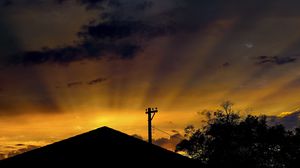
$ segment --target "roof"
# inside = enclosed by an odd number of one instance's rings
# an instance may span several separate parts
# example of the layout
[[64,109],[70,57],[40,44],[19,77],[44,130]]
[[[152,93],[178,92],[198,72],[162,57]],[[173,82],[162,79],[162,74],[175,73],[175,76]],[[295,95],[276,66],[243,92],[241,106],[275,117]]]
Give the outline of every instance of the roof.
[[133,164],[134,163],[141,162],[156,163],[161,161],[170,163],[186,161],[191,161],[188,158],[144,141],[133,137],[108,127],[102,127],[95,130],[72,137],[68,139],[57,142],[22,154],[6,159],[0,162],[3,166],[8,165],[10,166],[18,164],[23,166],[37,164],[49,165],[62,164],[75,165],[88,163],[89,164],[116,164],[121,162]]

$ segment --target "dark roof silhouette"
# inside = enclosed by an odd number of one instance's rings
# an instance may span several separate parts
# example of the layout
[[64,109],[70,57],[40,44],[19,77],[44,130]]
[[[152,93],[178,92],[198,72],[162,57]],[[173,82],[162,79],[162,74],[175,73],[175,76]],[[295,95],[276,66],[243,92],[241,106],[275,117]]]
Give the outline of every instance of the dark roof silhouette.
[[73,165],[86,164],[95,165],[104,164],[117,165],[121,163],[131,165],[143,162],[148,163],[158,164],[158,162],[170,163],[183,162],[188,162],[192,161],[188,158],[155,145],[150,144],[144,141],[107,127],[102,127],[95,130],[72,137],[68,139],[57,142],[22,154],[6,159],[0,162],[0,167],[8,166],[23,165],[21,167],[43,165]]

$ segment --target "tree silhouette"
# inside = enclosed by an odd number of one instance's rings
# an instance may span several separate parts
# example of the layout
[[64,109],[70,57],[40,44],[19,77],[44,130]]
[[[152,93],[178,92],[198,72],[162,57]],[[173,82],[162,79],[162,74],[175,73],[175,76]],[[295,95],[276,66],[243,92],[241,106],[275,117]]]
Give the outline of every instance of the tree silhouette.
[[268,126],[266,116],[257,116],[249,115],[245,117],[241,117],[238,112],[233,110],[233,103],[227,101],[221,104],[222,109],[214,111],[206,111],[207,121],[203,128],[197,129],[192,126],[186,127],[185,132],[186,139],[179,143],[176,148],[177,151],[184,151],[193,158],[199,160],[208,167],[245,167],[274,168],[299,167],[300,163],[300,128],[298,128],[293,131],[287,131],[282,125]]

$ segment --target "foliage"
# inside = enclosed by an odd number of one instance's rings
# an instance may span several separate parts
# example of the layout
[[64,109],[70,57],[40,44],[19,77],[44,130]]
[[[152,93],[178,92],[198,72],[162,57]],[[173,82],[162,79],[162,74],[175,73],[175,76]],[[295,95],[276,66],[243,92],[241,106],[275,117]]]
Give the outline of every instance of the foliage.
[[298,128],[293,131],[287,131],[282,125],[268,126],[267,123],[266,116],[257,116],[249,115],[245,117],[241,117],[238,113],[232,109],[233,103],[227,101],[221,105],[222,109],[220,110],[204,112],[207,117],[207,121],[204,127],[199,129],[189,125],[185,130],[186,134],[185,135],[186,139],[182,141],[177,145],[176,150],[185,152],[193,158],[199,160],[208,167],[237,167],[280,168],[299,167],[296,165],[300,165],[300,128]]

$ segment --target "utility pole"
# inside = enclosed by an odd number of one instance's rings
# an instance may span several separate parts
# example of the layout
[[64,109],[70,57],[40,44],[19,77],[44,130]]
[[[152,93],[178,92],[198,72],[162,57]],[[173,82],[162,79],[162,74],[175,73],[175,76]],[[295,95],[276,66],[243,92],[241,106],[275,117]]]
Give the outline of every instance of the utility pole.
[[155,113],[159,112],[158,111],[157,108],[147,108],[145,113],[148,114],[148,141],[151,145],[152,143],[152,124],[151,122],[154,117]]

